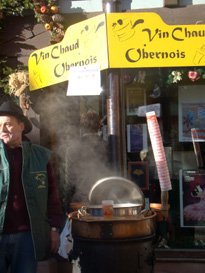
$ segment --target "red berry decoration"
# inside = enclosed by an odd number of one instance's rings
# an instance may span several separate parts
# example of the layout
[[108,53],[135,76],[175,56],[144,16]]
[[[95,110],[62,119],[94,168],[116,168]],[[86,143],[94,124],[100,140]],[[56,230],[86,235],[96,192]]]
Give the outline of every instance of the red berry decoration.
[[43,13],[43,14],[47,12],[47,7],[44,5],[43,7],[42,5],[40,9],[41,13]]

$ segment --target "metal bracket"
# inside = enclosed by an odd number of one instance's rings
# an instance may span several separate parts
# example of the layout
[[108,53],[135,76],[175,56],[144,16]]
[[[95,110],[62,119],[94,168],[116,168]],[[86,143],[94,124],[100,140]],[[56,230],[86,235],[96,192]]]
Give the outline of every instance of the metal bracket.
[[112,223],[107,222],[105,223],[100,223],[101,230],[101,234],[102,238],[106,239],[107,238],[112,238],[113,234],[112,227],[113,229],[113,227]]

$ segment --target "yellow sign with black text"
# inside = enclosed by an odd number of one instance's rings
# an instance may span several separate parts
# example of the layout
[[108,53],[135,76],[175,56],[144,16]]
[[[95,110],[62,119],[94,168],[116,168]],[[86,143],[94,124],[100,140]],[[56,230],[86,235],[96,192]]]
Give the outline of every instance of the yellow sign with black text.
[[109,67],[114,68],[118,68],[157,67],[196,66],[205,66],[205,25],[168,25],[164,23],[159,15],[154,13],[116,13],[114,14],[108,14],[106,20],[108,31],[109,61]]
[[124,13],[116,13],[102,14],[73,25],[67,29],[64,38],[61,42],[33,52],[29,58],[29,68],[30,90],[34,90],[69,80],[69,71],[71,66],[87,66],[95,64],[100,66],[100,71],[109,68],[173,67],[198,66],[205,66],[205,24],[191,25],[167,25],[157,13]]
[[104,69],[108,67],[107,44],[106,33],[105,14],[100,15],[73,25],[68,28],[62,41],[56,44],[34,51],[29,57],[29,77],[30,89],[31,91],[69,80],[69,71],[71,66],[83,66],[100,64],[100,70]]

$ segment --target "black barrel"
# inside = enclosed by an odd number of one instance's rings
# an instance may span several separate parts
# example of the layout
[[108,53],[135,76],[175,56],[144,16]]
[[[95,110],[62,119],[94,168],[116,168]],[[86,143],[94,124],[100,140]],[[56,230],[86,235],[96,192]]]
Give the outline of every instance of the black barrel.
[[144,237],[140,237],[128,239],[101,239],[94,239],[78,237],[74,237],[73,254],[73,258],[75,259],[79,258],[79,262],[81,269],[81,273],[152,273],[154,266],[154,241],[155,235],[153,235]]

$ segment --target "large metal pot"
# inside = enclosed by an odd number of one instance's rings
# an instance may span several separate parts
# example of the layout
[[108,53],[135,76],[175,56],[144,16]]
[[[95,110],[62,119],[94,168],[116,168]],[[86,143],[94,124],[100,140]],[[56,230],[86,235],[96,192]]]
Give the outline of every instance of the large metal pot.
[[73,236],[78,236],[86,238],[101,239],[105,239],[109,238],[118,239],[138,237],[147,236],[155,234],[155,221],[156,213],[151,211],[150,210],[149,214],[145,213],[140,213],[139,215],[127,217],[128,216],[121,216],[108,218],[102,217],[97,216],[97,217],[86,215],[82,217],[78,217],[77,212],[72,214],[71,218],[72,220],[72,232]]

